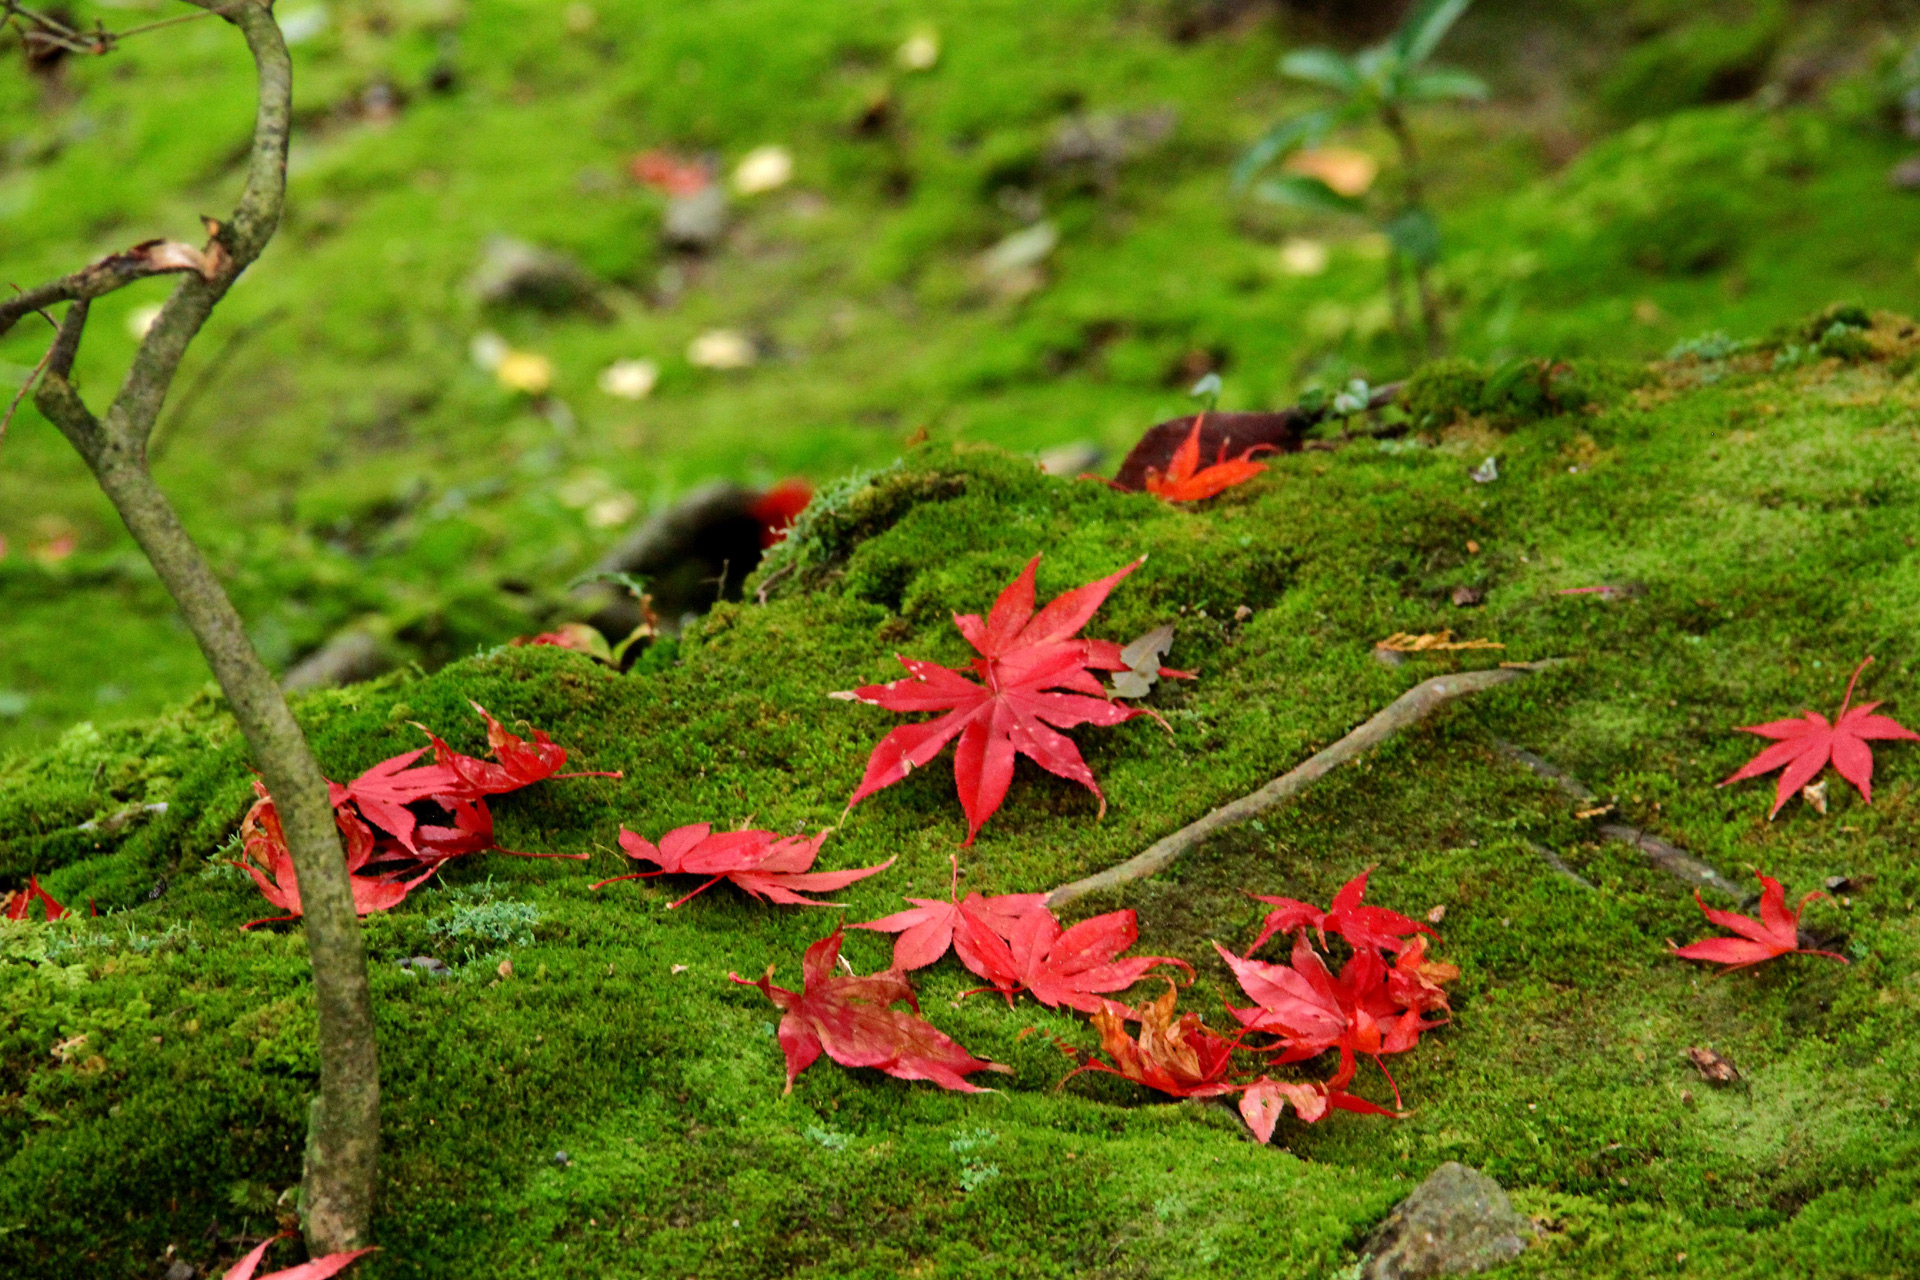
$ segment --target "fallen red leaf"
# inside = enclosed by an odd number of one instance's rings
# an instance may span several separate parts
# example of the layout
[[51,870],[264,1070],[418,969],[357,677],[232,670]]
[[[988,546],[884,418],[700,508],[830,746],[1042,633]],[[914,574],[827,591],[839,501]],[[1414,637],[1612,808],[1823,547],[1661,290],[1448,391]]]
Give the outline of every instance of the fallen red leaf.
[[805,510],[812,498],[812,487],[804,480],[795,478],[783,481],[753,498],[747,509],[748,515],[761,525],[761,545],[764,551],[782,541],[796,518]]
[[788,905],[839,906],[809,898],[804,893],[832,891],[888,868],[894,859],[869,867],[833,872],[809,872],[831,827],[810,838],[802,836],[777,837],[771,830],[744,830],[712,834],[711,824],[696,824],[669,831],[657,845],[622,827],[619,839],[622,849],[634,860],[654,863],[658,870],[613,877],[590,886],[594,890],[617,881],[661,875],[691,875],[708,877],[707,882],[668,906],[675,908],[724,879],[753,896]]
[[1192,966],[1176,958],[1160,956],[1118,957],[1139,938],[1135,911],[1128,909],[1090,918],[1065,929],[1043,905],[1020,916],[1011,935],[1009,949],[1021,984],[1043,1004],[1053,1008],[1064,1004],[1090,1014],[1101,1012],[1110,1004],[1103,995],[1129,988],[1155,966],[1166,964],[1178,966],[1192,978]]
[[971,663],[982,684],[934,663],[899,657],[911,677],[856,689],[851,697],[894,712],[942,711],[938,719],[896,727],[876,746],[849,806],[905,778],[913,768],[927,765],[956,737],[955,781],[968,823],[967,846],[1003,801],[1013,775],[1016,755],[1025,755],[1054,774],[1085,786],[1098,798],[1104,815],[1105,797],[1071,739],[1055,731],[1090,723],[1112,727],[1147,712],[1110,701],[1094,671],[1126,670],[1117,643],[1074,638],[1118,582],[1139,566],[1138,560],[1111,575],[1065,593],[1034,614],[1036,555],[1000,595],[984,623],[977,615],[955,615],[956,628],[980,656]]
[[1437,981],[1458,972],[1425,959],[1424,946],[1406,967],[1389,969],[1373,946],[1357,947],[1336,978],[1303,932],[1297,936],[1290,964],[1285,966],[1239,957],[1216,943],[1217,950],[1257,1008],[1228,1010],[1246,1029],[1276,1035],[1281,1043],[1271,1060],[1277,1063],[1304,1061],[1336,1047],[1344,1057],[1361,1054],[1375,1060],[1399,1097],[1397,1086],[1382,1057],[1414,1049],[1421,1034],[1445,1024],[1441,1021],[1426,1021],[1421,1014],[1448,1007]]
[[28,885],[0,900],[4,907],[0,914],[10,920],[25,920],[29,918],[29,908],[36,899],[42,904],[44,919],[48,921],[58,920],[68,914],[68,910],[40,885],[35,874],[30,876]]
[[482,760],[456,752],[424,726],[419,726],[430,738],[439,768],[449,771],[454,782],[447,788],[431,794],[470,800],[509,792],[552,778],[600,777],[618,779],[624,776],[620,772],[557,773],[567,759],[566,751],[539,729],[533,729],[531,743],[514,735],[477,702],[469,703],[486,722],[490,749],[497,762]]
[[[375,1250],[371,1247],[352,1251],[338,1252],[262,1276],[258,1280],[324,1280],[335,1275],[360,1257]],[[284,1233],[265,1239],[225,1273],[223,1280],[254,1280],[254,1274],[268,1249],[279,1240],[285,1237]]]
[[[264,786],[257,781],[253,784],[258,798],[241,823],[242,857],[235,864],[247,871],[267,900],[289,914],[249,921],[241,927],[248,930],[259,924],[294,919],[303,915],[296,872],[277,811]],[[346,862],[357,915],[392,908],[440,867],[438,860],[410,878],[400,871],[372,872],[365,870],[375,857],[375,836],[350,808],[335,809],[336,822],[343,838]]]
[[[1198,1014],[1190,1012],[1174,1016],[1179,991],[1169,978],[1165,994],[1132,1010],[1106,1001],[1092,1013],[1092,1022],[1112,1066],[1062,1044],[1061,1049],[1081,1063],[1066,1079],[1085,1071],[1098,1071],[1126,1078],[1175,1097],[1205,1097],[1235,1092],[1240,1087],[1228,1079],[1235,1044],[1207,1028]],[[1137,1039],[1128,1033],[1127,1022],[1136,1021],[1141,1025]]]
[[1226,455],[1226,440],[1222,440],[1215,463],[1200,469],[1200,440],[1206,414],[1196,417],[1193,428],[1173,455],[1167,472],[1163,476],[1157,469],[1147,468],[1142,485],[1149,492],[1167,502],[1190,502],[1210,498],[1265,471],[1267,464],[1250,460],[1257,451],[1274,449],[1269,445],[1255,445],[1230,460]]
[[428,748],[421,748],[380,761],[346,785],[329,782],[330,798],[336,809],[352,804],[366,820],[393,836],[409,853],[415,851],[414,832],[418,820],[408,806],[444,794],[451,794],[459,785],[459,778],[444,765],[410,767]]
[[1371,867],[1351,879],[1336,893],[1329,910],[1323,912],[1310,904],[1289,898],[1252,895],[1255,900],[1277,908],[1266,916],[1259,934],[1245,952],[1249,956],[1274,935],[1312,927],[1319,934],[1324,945],[1326,932],[1336,933],[1352,946],[1397,951],[1408,945],[1403,938],[1414,933],[1435,933],[1426,925],[1388,909],[1361,905]]
[[903,972],[925,967],[938,961],[951,946],[967,969],[999,989],[1010,990],[1021,981],[1008,944],[1018,920],[1032,910],[1043,910],[1044,893],[985,896],[973,891],[962,900],[957,897],[958,858],[953,858],[954,878],[949,900],[907,899],[915,908],[851,927],[896,934],[892,967]]
[[1316,1122],[1334,1109],[1402,1118],[1406,1113],[1375,1104],[1345,1090],[1356,1070],[1357,1061],[1352,1055],[1343,1053],[1339,1071],[1328,1081],[1292,1082],[1275,1081],[1265,1076],[1245,1088],[1239,1107],[1242,1116],[1262,1144],[1270,1140],[1285,1103],[1291,1103],[1300,1119],[1309,1125]]
[[1720,787],[1783,768],[1769,818],[1774,817],[1792,795],[1818,776],[1829,762],[1870,804],[1873,757],[1868,740],[1920,739],[1919,735],[1886,716],[1872,714],[1879,702],[1864,703],[1849,710],[1850,699],[1862,670],[1874,660],[1870,655],[1862,659],[1850,678],[1837,718],[1831,723],[1821,714],[1808,710],[1799,717],[1740,727],[1739,731],[1778,740],[1720,783]]
[[[1010,1068],[975,1058],[920,1016],[912,987],[901,973],[892,970],[862,978],[835,968],[845,934],[837,925],[833,933],[809,946],[802,961],[804,992],[797,993],[772,985],[773,965],[759,981],[749,981],[729,972],[730,982],[757,987],[785,1013],[776,1032],[786,1058],[788,1094],[796,1078],[823,1053],[847,1067],[873,1067],[900,1079],[926,1079],[948,1090],[983,1092],[963,1077],[979,1070],[1009,1072]],[[891,1007],[904,1001],[914,1012],[910,1013]]]
[[630,163],[630,172],[637,181],[671,196],[682,197],[697,194],[713,182],[712,170],[702,162],[685,160],[663,150],[653,149],[636,155]]
[[1696,902],[1711,923],[1735,932],[1739,938],[1712,938],[1674,949],[1675,956],[1725,965],[1723,974],[1792,953],[1821,955],[1848,963],[1845,957],[1832,952],[1800,947],[1798,940],[1798,918],[1812,899],[1829,897],[1825,892],[1816,890],[1806,895],[1794,909],[1787,908],[1783,884],[1769,876],[1755,872],[1763,887],[1759,919],[1706,906],[1696,889]]

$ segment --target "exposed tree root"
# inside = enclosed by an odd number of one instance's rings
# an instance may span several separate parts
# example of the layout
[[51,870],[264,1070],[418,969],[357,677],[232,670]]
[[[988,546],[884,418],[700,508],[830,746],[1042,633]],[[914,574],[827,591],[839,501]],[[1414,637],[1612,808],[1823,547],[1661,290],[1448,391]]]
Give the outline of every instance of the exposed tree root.
[[1267,812],[1306,790],[1335,767],[1357,757],[1454,700],[1561,664],[1565,659],[1548,659],[1536,662],[1507,664],[1497,668],[1432,677],[1411,689],[1340,740],[1254,792],[1217,809],[1112,868],[1056,888],[1047,896],[1046,906],[1055,909],[1080,898],[1152,876],[1217,832]]
[[[1623,842],[1637,849],[1655,866],[1695,888],[1714,891],[1738,902],[1748,901],[1752,895],[1710,866],[1668,842],[1641,829],[1622,822],[1606,822],[1598,825],[1598,833],[1605,839]],[[1599,797],[1572,775],[1535,754],[1504,740],[1497,740],[1496,747],[1511,761],[1554,783],[1562,793],[1578,803],[1588,806],[1599,804]]]

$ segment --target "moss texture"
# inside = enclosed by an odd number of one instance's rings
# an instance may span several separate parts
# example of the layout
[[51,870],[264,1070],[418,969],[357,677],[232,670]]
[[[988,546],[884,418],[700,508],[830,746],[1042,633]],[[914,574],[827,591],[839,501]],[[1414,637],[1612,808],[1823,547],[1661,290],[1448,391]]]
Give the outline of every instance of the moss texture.
[[[1030,452],[1085,441],[1118,458],[1146,424],[1185,413],[1199,371],[1223,372],[1223,409],[1275,409],[1359,375],[1379,385],[1407,371],[1383,285],[1382,242],[1365,221],[1277,209],[1231,189],[1232,159],[1276,120],[1322,104],[1323,93],[1274,74],[1282,53],[1326,36],[1235,0],[740,0],[694,6],[675,0],[284,0],[296,31],[296,131],[286,226],[189,355],[167,423],[159,476],[220,564],[264,656],[280,670],[369,614],[397,651],[431,668],[540,628],[546,608],[631,525],[705,479],[831,478],[888,463],[916,432]],[[1440,52],[1495,83],[1494,106],[1421,108],[1415,121],[1447,247],[1438,277],[1455,351],[1495,368],[1524,357],[1650,357],[1710,326],[1754,334],[1842,295],[1910,311],[1920,306],[1920,203],[1884,176],[1911,149],[1872,61],[1890,10],[1855,0],[1790,23],[1777,81],[1793,105],[1696,107],[1604,137],[1588,83],[1612,50],[1662,31],[1621,71],[1637,112],[1714,96],[1767,48],[1783,7],[1769,0],[1692,4],[1476,4]],[[231,30],[203,21],[140,37],[109,58],[69,58],[57,87],[19,73],[0,76],[0,281],[40,281],[149,236],[199,237],[198,213],[232,207],[250,114],[253,70]],[[27,405],[9,433],[0,491],[0,749],[44,747],[76,720],[138,720],[180,701],[207,678],[197,653],[69,446]],[[734,234],[710,256],[679,260],[659,246],[663,199],[626,176],[634,154],[658,146],[733,162],[768,142],[795,154],[791,188],[737,203]],[[465,284],[495,233],[569,252],[602,280],[615,317],[483,312]],[[1110,170],[1057,157],[1061,128],[1167,110],[1178,119],[1165,143]],[[77,372],[96,404],[132,356],[131,317],[168,287],[152,280],[98,303]],[[1038,215],[1060,231],[1039,292],[1002,298],[978,279],[979,254]],[[554,361],[554,405],[503,389],[468,357],[481,329]],[[695,368],[687,344],[712,327],[742,329],[770,353],[751,371]],[[600,391],[597,374],[622,357],[658,361],[659,389],[639,404]],[[0,342],[0,399],[44,354],[45,334],[22,324]],[[77,22],[123,28],[147,0],[66,0]],[[941,34],[937,66],[906,73],[894,49],[923,23]],[[1382,159],[1394,184],[1391,139],[1357,126],[1335,139]],[[1324,270],[1296,275],[1283,246],[1302,237],[1326,250]],[[52,568],[31,557],[67,534],[78,550]],[[1803,76],[1848,69],[1811,94]]]
[[[1048,477],[995,449],[924,446],[839,499],[789,555],[809,568],[707,618],[671,662],[624,678],[560,650],[498,649],[437,672],[310,698],[299,709],[334,776],[420,743],[412,719],[479,746],[466,698],[549,729],[585,768],[625,770],[624,781],[552,781],[497,803],[506,847],[593,854],[589,864],[484,857],[369,922],[387,1086],[380,1240],[362,1275],[1172,1276],[1341,1273],[1373,1222],[1435,1163],[1456,1158],[1488,1169],[1548,1231],[1515,1274],[1855,1277],[1918,1269],[1920,900],[1920,755],[1898,743],[1881,749],[1872,807],[1836,785],[1825,816],[1798,802],[1767,823],[1770,783],[1714,788],[1755,746],[1731,727],[1836,702],[1857,659],[1874,653],[1862,690],[1913,721],[1920,388],[1892,372],[1919,334],[1899,317],[1873,317],[1864,361],[1824,357],[1778,370],[1764,351],[1656,366],[1641,387],[1578,413],[1275,459],[1267,475],[1196,510]],[[1571,657],[1570,666],[1469,702],[1114,901],[1140,911],[1143,950],[1189,956],[1201,970],[1187,1003],[1212,1012],[1229,989],[1206,940],[1245,943],[1259,915],[1240,890],[1320,898],[1370,864],[1376,901],[1411,912],[1446,905],[1444,957],[1462,966],[1455,1023],[1395,1066],[1413,1115],[1283,1125],[1272,1149],[1246,1142],[1232,1113],[1084,1077],[1055,1093],[1065,1062],[1030,1026],[1091,1046],[1076,1016],[958,996],[972,984],[951,958],[919,976],[928,1016],[975,1052],[1015,1067],[999,1096],[961,1097],[819,1062],[785,1098],[771,1006],[725,977],[777,963],[785,979],[838,912],[770,909],[717,889],[670,913],[671,884],[586,885],[621,868],[614,836],[705,820],[789,829],[839,822],[822,867],[900,861],[843,894],[853,921],[942,890],[963,825],[945,760],[840,816],[867,752],[893,718],[825,694],[896,674],[892,653],[960,660],[950,612],[978,610],[1037,551],[1043,597],[1148,554],[1089,629],[1121,640],[1173,619],[1176,663],[1201,674],[1153,693],[1171,734],[1146,721],[1076,735],[1112,802],[1102,822],[1085,792],[1023,765],[1005,806],[962,859],[964,887],[1035,891],[1112,862],[1296,762],[1450,659],[1382,666],[1371,643],[1391,632],[1448,629],[1505,642],[1504,658]],[[237,929],[261,903],[220,857],[248,797],[248,772],[212,699],[132,729],[70,732],[52,751],[0,764],[0,859],[102,916],[0,932],[0,1268],[41,1277],[159,1274],[167,1253],[210,1268],[287,1207],[315,1065],[300,935]],[[1853,964],[1798,957],[1718,980],[1665,955],[1706,929],[1685,890],[1576,816],[1561,796],[1495,753],[1500,738],[1569,766],[1631,818],[1738,876],[1755,863],[1801,890],[1844,874],[1843,903],[1812,907],[1805,924]],[[1692,1074],[1683,1051],[1706,1043],[1741,1066],[1743,1086],[1717,1091]],[[84,834],[77,823],[164,799],[167,813]],[[847,952],[861,970],[885,964],[886,940],[855,933]],[[1624,600],[1556,593],[1603,583],[1642,588]],[[1503,476],[1483,486],[1467,472],[1491,448]],[[1595,887],[1552,873],[1539,848],[1553,849]],[[401,968],[415,954],[446,960],[446,978]],[[1478,610],[1449,603],[1458,585],[1487,592]]]

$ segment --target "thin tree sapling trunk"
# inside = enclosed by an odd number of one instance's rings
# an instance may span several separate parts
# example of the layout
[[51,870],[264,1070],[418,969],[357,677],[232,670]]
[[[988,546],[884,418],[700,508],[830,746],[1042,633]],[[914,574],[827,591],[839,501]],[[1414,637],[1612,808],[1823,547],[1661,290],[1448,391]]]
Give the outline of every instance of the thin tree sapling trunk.
[[[204,250],[174,241],[150,241],[0,303],[0,336],[24,316],[67,303],[35,393],[35,404],[78,450],[178,605],[218,681],[278,809],[298,879],[318,1013],[320,1089],[311,1111],[302,1199],[305,1234],[316,1256],[368,1243],[378,1148],[378,1060],[364,947],[326,782],[279,687],[253,647],[224,588],[151,474],[147,446],[181,359],[213,309],[244,269],[258,257],[276,230],[284,202],[291,91],[291,61],[269,6],[261,0],[190,0],[240,28],[258,70],[258,109],[246,185],[230,222],[208,222],[210,238]],[[91,300],[147,276],[169,273],[183,277],[143,340],[119,391],[103,415],[95,416],[70,381]],[[109,36],[93,52],[114,47]]]

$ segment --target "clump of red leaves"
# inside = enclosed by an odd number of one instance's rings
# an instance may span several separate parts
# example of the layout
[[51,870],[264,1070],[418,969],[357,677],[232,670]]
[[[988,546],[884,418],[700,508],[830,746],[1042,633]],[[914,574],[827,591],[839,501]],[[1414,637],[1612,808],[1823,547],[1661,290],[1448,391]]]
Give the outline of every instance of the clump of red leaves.
[[951,947],[967,968],[1010,1002],[1023,989],[1050,1008],[1064,1005],[1095,1014],[1109,1004],[1102,995],[1129,988],[1156,965],[1175,965],[1193,973],[1183,961],[1164,956],[1120,957],[1138,938],[1137,918],[1131,909],[1092,918],[1065,929],[1045,905],[1042,893],[984,897],[976,892],[957,898],[957,858],[949,901],[908,898],[915,908],[852,927],[897,934],[892,967],[904,971],[932,965]]
[[[587,854],[516,854],[497,845],[487,798],[553,778],[622,776],[617,773],[560,773],[567,753],[541,730],[533,730],[531,742],[510,732],[479,703],[472,704],[487,726],[491,761],[459,753],[423,726],[431,745],[381,761],[347,784],[328,783],[341,835],[358,913],[391,909],[451,859],[491,851],[527,856],[585,859]],[[296,873],[274,802],[261,784],[254,783],[258,799],[242,822],[243,857],[236,863],[250,874],[265,897],[288,914],[249,922],[242,928],[299,917],[302,913]],[[434,764],[418,763],[430,748],[435,754]]]
[[1204,500],[1249,480],[1266,470],[1266,464],[1251,460],[1258,451],[1273,451],[1272,445],[1256,445],[1229,459],[1226,455],[1226,440],[1222,440],[1215,462],[1203,468],[1199,467],[1201,434],[1206,414],[1199,414],[1189,434],[1175,452],[1164,476],[1155,468],[1147,468],[1143,483],[1148,492],[1168,502],[1190,502]]
[[[887,684],[864,686],[842,696],[897,712],[943,712],[937,719],[895,727],[875,748],[849,807],[929,763],[956,737],[954,778],[968,823],[967,846],[1001,804],[1012,779],[1016,755],[1025,755],[1049,771],[1092,790],[1104,815],[1105,797],[1071,739],[1056,731],[1090,723],[1110,727],[1150,712],[1111,700],[1096,673],[1128,670],[1118,643],[1075,637],[1116,585],[1139,566],[1138,560],[1111,575],[1068,592],[1035,613],[1036,555],[1002,592],[984,622],[978,615],[954,615],[955,627],[980,656],[970,664],[980,683],[939,664],[899,656],[911,676]],[[1163,668],[1162,675],[1185,675]]]
[[30,920],[29,910],[34,901],[41,902],[44,919],[49,922],[60,919],[68,914],[68,910],[39,884],[36,875],[30,875],[28,885],[0,899],[0,917],[10,920]]
[[[1278,932],[1296,934],[1290,964],[1277,965],[1242,957],[1215,945],[1255,1007],[1227,1010],[1241,1025],[1233,1039],[1207,1028],[1197,1013],[1175,1014],[1176,990],[1134,1009],[1106,1001],[1092,1019],[1110,1064],[1062,1045],[1080,1064],[1076,1071],[1105,1071],[1177,1097],[1241,1094],[1240,1113],[1261,1142],[1268,1141],[1286,1105],[1291,1104],[1302,1121],[1312,1124],[1334,1110],[1390,1115],[1404,1114],[1348,1092],[1359,1058],[1409,1051],[1422,1033],[1444,1024],[1424,1016],[1448,1011],[1444,984],[1459,976],[1456,968],[1427,958],[1425,927],[1393,912],[1364,905],[1365,872],[1342,888],[1329,911],[1292,899],[1262,898],[1278,908],[1268,918],[1254,948]],[[1245,1050],[1276,1066],[1304,1061],[1336,1048],[1340,1054],[1337,1071],[1324,1082],[1236,1078],[1233,1054]],[[1309,936],[1310,929],[1324,941],[1328,931],[1344,939],[1353,953],[1336,976]],[[1274,1036],[1274,1043],[1248,1045],[1248,1035]],[[1137,1037],[1126,1030],[1130,1021],[1140,1025]]]
[[657,869],[608,878],[589,886],[595,891],[613,882],[663,875],[688,875],[706,877],[706,882],[668,906],[673,909],[725,879],[753,897],[788,905],[841,906],[806,897],[807,892],[831,892],[888,868],[894,859],[869,867],[833,872],[810,871],[830,828],[810,838],[798,835],[781,837],[768,830],[740,830],[714,835],[710,824],[695,824],[669,831],[657,845],[623,827],[618,841],[629,858],[654,864]]
[[1722,786],[1782,769],[1769,819],[1775,816],[1793,794],[1814,780],[1830,762],[1870,805],[1873,758],[1869,740],[1920,739],[1919,735],[1886,716],[1873,714],[1880,702],[1870,702],[1848,709],[1860,673],[1874,659],[1868,654],[1853,671],[1837,716],[1831,723],[1819,712],[1805,711],[1801,716],[1739,728],[1743,732],[1778,740],[1718,785]]
[[[797,1076],[823,1053],[844,1066],[876,1068],[897,1078],[929,1080],[948,1090],[982,1092],[963,1077],[980,1070],[1007,1072],[1010,1068],[975,1058],[919,1015],[916,997],[905,976],[896,969],[865,977],[835,968],[845,934],[838,926],[833,933],[809,946],[802,960],[803,991],[797,993],[772,985],[773,965],[755,982],[729,972],[731,982],[759,988],[784,1014],[776,1034],[786,1058],[788,1094]],[[911,1013],[892,1007],[905,1002]]]
[[1833,952],[1799,946],[1799,920],[1809,901],[1829,896],[1821,891],[1810,892],[1793,909],[1786,906],[1784,886],[1772,877],[1755,872],[1763,887],[1759,919],[1707,907],[1696,889],[1696,901],[1705,917],[1712,923],[1740,935],[1734,938],[1711,938],[1673,950],[1677,957],[1723,965],[1725,974],[1788,954],[1820,955],[1847,963],[1846,958]]

